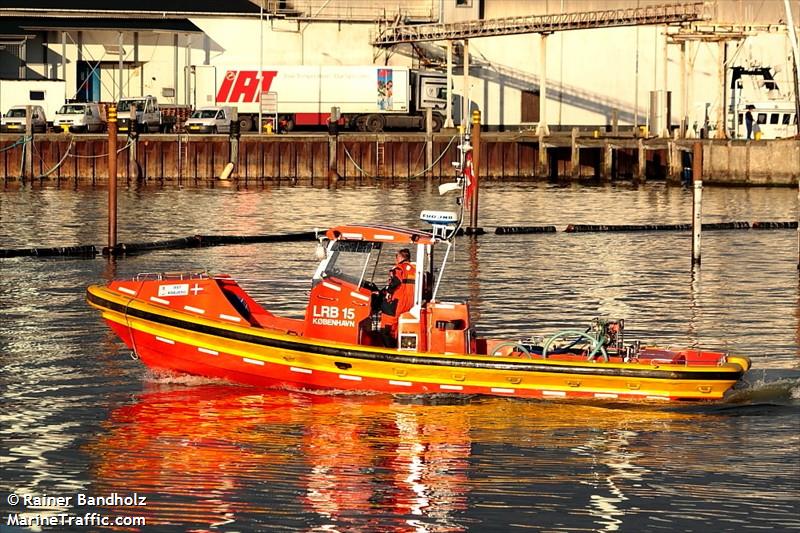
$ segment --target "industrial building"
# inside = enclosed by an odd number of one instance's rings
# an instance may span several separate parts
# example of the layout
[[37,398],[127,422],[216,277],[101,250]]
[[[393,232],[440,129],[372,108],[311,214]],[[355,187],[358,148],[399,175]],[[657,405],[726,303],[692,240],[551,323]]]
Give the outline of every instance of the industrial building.
[[[796,80],[786,8],[781,0],[718,0],[704,3],[702,19],[678,24],[605,22],[649,9],[688,4],[674,0],[404,0],[290,0],[164,1],[157,10],[144,9],[136,2],[73,1],[68,7],[54,0],[6,0],[0,8],[0,79],[64,79],[64,99],[111,102],[123,96],[155,95],[163,103],[197,107],[213,103],[214,93],[200,90],[199,71],[220,81],[229,67],[258,69],[262,65],[390,65],[445,70],[449,47],[453,68],[452,91],[457,98],[465,93],[490,128],[505,130],[531,129],[544,122],[551,130],[574,127],[647,126],[657,118],[668,127],[683,124],[691,132],[712,128],[721,120],[732,120],[729,110],[743,100],[792,101]],[[495,30],[471,33],[466,47],[461,39],[380,44],[382,30],[426,24],[446,24],[454,31],[470,21],[488,21]],[[562,21],[550,30],[540,25],[530,31],[504,32],[513,17],[556,17],[565,13],[587,13],[600,11],[611,14],[588,25]],[[800,21],[800,2],[792,2],[794,24]],[[466,84],[463,78],[464,51],[468,54],[469,76]],[[457,124],[462,114],[457,104],[451,112]],[[541,103],[543,75],[546,80],[545,106]],[[667,119],[662,108],[669,100],[671,115]],[[771,73],[770,81],[754,73]],[[662,102],[655,114],[651,102]]]

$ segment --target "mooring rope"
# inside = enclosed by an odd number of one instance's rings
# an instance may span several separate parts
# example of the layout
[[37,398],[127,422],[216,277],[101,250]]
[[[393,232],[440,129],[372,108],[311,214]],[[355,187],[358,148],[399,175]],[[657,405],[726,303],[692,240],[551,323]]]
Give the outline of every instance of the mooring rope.
[[[106,153],[105,154],[91,155],[86,155],[72,154],[72,157],[79,158],[84,158],[89,159],[106,157],[110,154]],[[120,153],[126,149],[133,144],[133,140],[129,139],[127,143],[123,146],[117,149],[117,153]]]
[[49,170],[41,175],[36,177],[35,179],[41,179],[47,177],[55,171],[62,165],[69,155],[74,143],[74,137],[71,137],[68,145],[63,156],[59,162]]
[[0,153],[2,153],[6,151],[14,148],[21,145],[25,144],[26,142],[30,142],[31,138],[32,137],[27,137],[23,136],[18,139],[18,140],[11,144],[2,148],[0,148]]
[[[57,164],[46,172],[33,179],[41,179],[47,177],[60,168],[68,157],[83,158],[95,158],[108,157],[108,153],[96,155],[80,155],[71,153],[72,149],[74,146],[75,137],[70,135],[69,143],[64,154]],[[44,160],[31,137],[29,140],[24,142],[30,142],[32,148],[42,162],[44,162]],[[129,140],[127,144],[117,150],[118,154],[127,149],[134,141]]]
[[[459,136],[453,136],[446,147],[440,154],[429,166],[418,173],[408,177],[411,178],[416,178],[422,176],[433,168],[444,156],[447,152],[454,141]],[[344,143],[343,144],[344,153],[359,172],[364,176],[370,178],[377,178],[378,176],[371,175],[364,170],[352,157]]]
[[441,153],[438,158],[433,161],[429,167],[423,170],[419,173],[410,177],[415,178],[419,177],[423,175],[433,168],[444,156],[447,152],[452,144],[458,136],[453,136],[446,147]]
[[343,146],[344,152],[347,157],[361,174],[369,178],[375,178],[376,176],[371,175],[367,173],[364,169],[359,166],[351,156],[345,144],[343,142]]

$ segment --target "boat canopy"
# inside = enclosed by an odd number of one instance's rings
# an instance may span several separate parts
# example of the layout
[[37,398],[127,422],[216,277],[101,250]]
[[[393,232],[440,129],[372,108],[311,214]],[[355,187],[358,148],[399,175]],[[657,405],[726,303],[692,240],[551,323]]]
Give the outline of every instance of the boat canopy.
[[399,227],[382,225],[344,225],[334,227],[328,230],[325,235],[329,240],[345,240],[379,242],[388,242],[400,244],[433,244],[435,240],[432,234],[427,232]]

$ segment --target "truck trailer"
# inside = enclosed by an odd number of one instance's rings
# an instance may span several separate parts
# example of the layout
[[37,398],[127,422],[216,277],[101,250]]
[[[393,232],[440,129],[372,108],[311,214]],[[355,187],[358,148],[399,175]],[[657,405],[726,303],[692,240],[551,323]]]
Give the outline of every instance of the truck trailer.
[[62,80],[0,80],[0,112],[7,113],[11,107],[29,105],[42,107],[48,119],[54,117],[65,101],[66,83]]
[[443,115],[438,111],[446,108],[446,77],[443,73],[410,69],[406,67],[384,66],[272,66],[259,68],[225,66],[192,66],[192,91],[195,108],[210,106],[237,106],[241,131],[248,131],[256,128],[260,107],[263,119],[277,120],[287,131],[299,126],[326,126],[330,120],[332,108],[339,108],[339,126],[377,133],[387,128],[411,130],[425,130],[426,109],[432,109],[432,129],[437,132],[443,124]]

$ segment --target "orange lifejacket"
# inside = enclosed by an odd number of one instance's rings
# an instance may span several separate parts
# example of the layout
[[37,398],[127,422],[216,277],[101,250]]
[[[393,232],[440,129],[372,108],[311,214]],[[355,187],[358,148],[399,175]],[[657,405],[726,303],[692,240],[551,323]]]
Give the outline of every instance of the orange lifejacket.
[[414,264],[407,261],[405,261],[394,266],[390,271],[389,281],[385,290],[385,299],[384,303],[381,307],[383,312],[381,318],[381,324],[392,327],[393,332],[400,315],[411,309],[414,303],[414,288],[416,277],[416,269]]
[[395,316],[398,317],[412,308],[414,303],[414,297],[416,274],[416,269],[415,264],[405,261],[393,267],[391,272],[392,276],[400,280],[400,284],[396,289],[392,295],[392,299],[397,301]]

